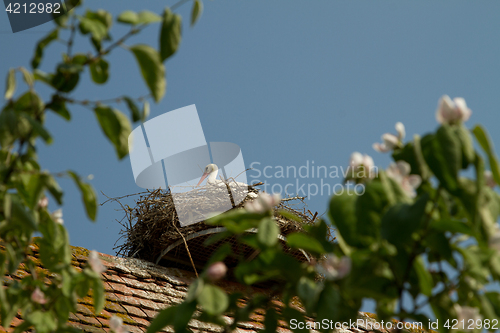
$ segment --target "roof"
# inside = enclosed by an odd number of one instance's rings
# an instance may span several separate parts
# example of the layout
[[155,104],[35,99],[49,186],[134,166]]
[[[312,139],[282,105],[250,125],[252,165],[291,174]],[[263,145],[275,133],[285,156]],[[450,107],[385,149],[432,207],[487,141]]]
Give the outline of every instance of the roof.
[[[134,333],[145,332],[150,322],[158,313],[162,309],[182,302],[187,292],[188,286],[196,279],[194,273],[174,268],[163,267],[143,260],[130,258],[122,258],[100,253],[99,255],[107,269],[102,275],[106,294],[106,300],[104,308],[98,315],[94,314],[93,301],[90,295],[78,300],[77,313],[70,314],[70,325],[88,332],[109,332],[109,320],[113,314],[123,319],[126,329]],[[264,312],[258,311],[251,316],[251,321],[239,323],[237,332],[244,333],[253,333],[263,328]],[[89,250],[79,247],[72,247],[73,265],[78,269],[82,269],[86,264]],[[198,332],[220,332],[221,328],[215,325],[201,322],[194,319],[188,324],[192,330]],[[241,290],[245,287],[235,282],[225,281],[219,285],[229,292]],[[20,269],[12,276],[7,276],[3,279],[19,279],[30,273]],[[282,333],[289,332],[286,322],[279,322],[278,331]],[[368,331],[359,326],[358,329],[340,330],[339,332],[359,333]],[[8,332],[21,323],[20,315],[14,319]],[[34,262],[39,263],[37,247],[31,246],[35,257]],[[173,332],[173,329],[167,327],[163,332]],[[368,314],[360,313],[364,317],[369,318]],[[7,331],[0,326],[0,332]],[[226,317],[229,322],[232,318]],[[284,304],[277,302],[279,306]]]

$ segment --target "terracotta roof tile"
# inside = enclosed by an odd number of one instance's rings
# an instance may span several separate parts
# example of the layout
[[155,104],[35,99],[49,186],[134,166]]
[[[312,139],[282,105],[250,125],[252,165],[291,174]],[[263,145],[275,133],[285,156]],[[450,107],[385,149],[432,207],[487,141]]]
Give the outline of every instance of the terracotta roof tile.
[[133,326],[125,325],[126,330],[132,333],[142,333],[146,331],[144,330],[143,330],[137,326]]
[[104,309],[108,311],[110,313],[114,314],[118,313],[125,314],[127,313],[126,309],[120,304],[118,303],[107,301],[109,302],[105,302],[105,304]]
[[129,314],[135,317],[148,318],[148,315],[142,310],[140,308],[127,305],[122,305],[126,310],[128,314]]
[[86,325],[89,325],[101,328],[102,326],[101,322],[95,317],[93,316],[86,316],[82,314],[78,313],[77,312],[77,316],[80,320],[80,322]]
[[158,311],[157,311],[146,309],[142,308],[144,309],[140,309],[147,315],[147,318],[151,320],[152,319],[156,317],[158,313]]
[[132,320],[137,324],[142,327],[147,328],[149,325],[151,323],[147,320],[143,318],[132,316],[131,315]]
[[[75,313],[70,314],[70,320],[69,325],[90,333],[101,333],[110,332],[109,323],[111,316],[115,315],[123,319],[126,329],[132,333],[144,333],[151,321],[161,309],[180,303],[186,295],[189,285],[197,277],[192,273],[177,269],[162,267],[142,260],[129,258],[120,258],[104,254],[99,254],[107,270],[102,274],[104,283],[106,301],[103,310],[98,314],[94,314],[93,301],[90,295],[79,299]],[[253,333],[264,328],[263,322],[265,313],[259,310],[251,315],[250,321],[238,324],[237,333]],[[216,325],[202,322],[194,319],[189,322],[189,327],[195,332],[221,332],[222,328]],[[86,266],[87,258],[89,251],[82,248],[73,247],[73,265],[78,269]],[[243,290],[242,286],[233,282],[225,281],[218,285],[228,291]],[[34,244],[31,248],[33,252],[32,261],[37,265],[38,269],[43,270],[38,257],[38,249]],[[289,333],[286,322],[280,320],[277,332],[282,333]],[[13,278],[18,279],[29,274],[23,270],[18,270]],[[233,321],[231,317],[224,316],[224,320],[229,324]],[[172,327],[165,327],[162,332],[173,332]],[[13,322],[14,327],[22,321],[17,317]],[[283,303],[277,301],[273,303],[277,307],[283,307]],[[11,329],[6,330],[0,326],[0,333],[11,331]],[[12,277],[5,276],[4,281],[12,280]]]

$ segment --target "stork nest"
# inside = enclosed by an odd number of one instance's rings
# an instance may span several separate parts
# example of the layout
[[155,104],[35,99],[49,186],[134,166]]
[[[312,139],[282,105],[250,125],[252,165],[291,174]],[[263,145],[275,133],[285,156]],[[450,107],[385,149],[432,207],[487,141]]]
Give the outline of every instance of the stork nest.
[[[215,226],[206,224],[204,220],[181,228],[176,210],[179,206],[180,201],[176,199],[176,206],[170,190],[157,189],[117,198],[110,198],[105,202],[112,201],[118,202],[125,215],[122,220],[118,222],[122,225],[121,236],[116,243],[123,239],[123,244],[114,247],[118,256],[140,258],[154,263],[164,250],[169,246],[193,233],[208,229],[215,228]],[[313,214],[308,210],[303,197],[291,197],[283,199],[279,205],[273,208],[276,221],[283,237],[293,232],[303,231],[303,225],[314,223],[318,213]],[[189,200],[196,200],[196,206],[210,204],[202,198],[207,188],[200,188],[189,191]],[[233,209],[241,209],[247,201],[254,200],[256,196],[249,193],[257,194],[260,190],[256,187],[262,183],[248,187],[248,194],[237,206],[232,199]],[[300,217],[302,223],[292,220],[280,214],[283,209]],[[120,199],[134,197],[135,208],[122,203]],[[190,202],[191,208],[194,202]]]

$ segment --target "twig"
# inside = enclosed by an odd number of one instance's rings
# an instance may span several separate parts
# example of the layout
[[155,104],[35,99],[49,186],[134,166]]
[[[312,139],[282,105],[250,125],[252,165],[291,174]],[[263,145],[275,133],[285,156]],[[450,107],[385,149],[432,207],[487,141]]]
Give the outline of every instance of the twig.
[[297,196],[295,197],[290,197],[281,199],[281,201],[287,202],[286,201],[300,200],[303,200],[307,197],[301,197]]
[[146,191],[132,194],[121,196],[122,197],[111,198],[106,195],[101,191],[102,194],[108,198],[109,199],[100,204],[100,206],[102,206],[108,202],[110,201],[114,201],[125,198],[129,197],[143,194],[147,193],[151,193]]
[[110,45],[107,49],[101,51],[96,55],[87,60],[84,64],[89,64],[95,61],[103,55],[105,55],[115,48],[120,45],[127,39],[133,35],[138,33],[147,26],[147,24],[143,24],[143,25],[137,27],[133,27],[130,31],[121,38],[114,43]]
[[70,35],[69,39],[67,43],[67,53],[68,57],[71,57],[72,52],[72,48],[74,41],[75,34],[76,28],[75,22],[77,17],[73,16],[72,21]]
[[178,232],[179,234],[182,238],[187,252],[191,263],[197,278],[199,277],[190,252],[188,247],[187,242],[184,236],[177,227],[174,220],[175,215],[172,215],[172,224]]
[[[59,98],[69,103],[82,105],[85,106],[98,106],[102,104],[113,103],[121,103],[124,99],[127,96],[121,96],[114,98],[107,99],[94,101],[86,100],[77,100],[70,98],[64,96],[58,95]],[[135,98],[132,99],[134,100],[141,101],[151,96],[151,94],[146,95]]]

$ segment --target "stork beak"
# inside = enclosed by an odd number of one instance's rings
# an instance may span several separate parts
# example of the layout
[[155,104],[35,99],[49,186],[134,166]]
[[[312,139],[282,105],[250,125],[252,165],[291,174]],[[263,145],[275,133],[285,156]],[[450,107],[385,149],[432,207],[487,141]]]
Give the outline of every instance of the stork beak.
[[196,185],[199,186],[208,175],[208,173],[203,173],[203,174],[198,184]]

